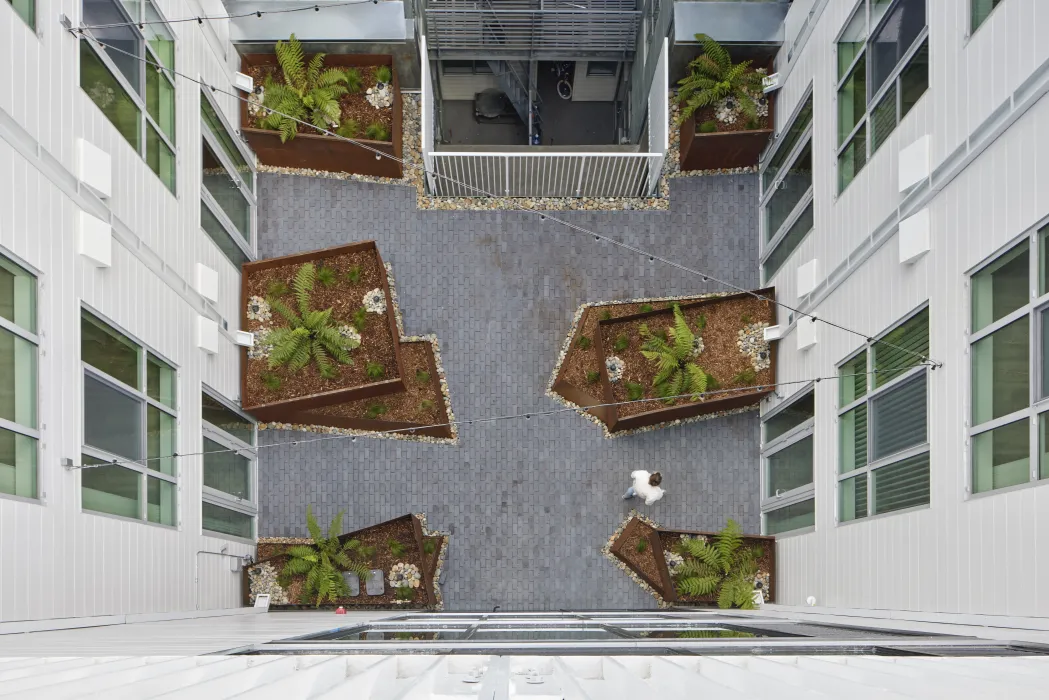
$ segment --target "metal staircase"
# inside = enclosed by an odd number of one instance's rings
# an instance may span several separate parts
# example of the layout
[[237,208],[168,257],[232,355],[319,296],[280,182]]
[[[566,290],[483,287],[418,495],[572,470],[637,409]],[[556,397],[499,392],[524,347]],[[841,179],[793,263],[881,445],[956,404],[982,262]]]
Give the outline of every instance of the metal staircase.
[[530,101],[529,89],[525,81],[529,72],[528,64],[524,62],[499,60],[489,60],[487,62],[498,81],[500,87],[510,100],[520,118],[525,124],[529,124],[529,111]]

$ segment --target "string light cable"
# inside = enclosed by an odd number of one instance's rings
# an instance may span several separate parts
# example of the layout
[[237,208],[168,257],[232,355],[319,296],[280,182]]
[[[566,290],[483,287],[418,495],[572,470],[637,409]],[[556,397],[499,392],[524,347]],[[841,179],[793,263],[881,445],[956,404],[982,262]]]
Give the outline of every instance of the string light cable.
[[[545,417],[570,412],[583,412],[598,408],[614,407],[652,402],[664,402],[687,398],[695,401],[725,394],[770,390],[785,386],[813,383],[817,384],[824,380],[839,380],[882,373],[903,372],[922,366],[932,366],[930,361],[909,366],[878,369],[873,369],[869,372],[829,376],[726,389],[721,389],[663,397],[646,398],[596,404],[583,407],[567,407],[469,419],[377,431],[362,431],[361,436],[373,437],[401,433],[413,434],[425,429],[479,424]],[[70,470],[112,466],[142,466],[155,461],[216,454],[250,452],[257,454],[259,450],[284,446],[298,446],[311,443],[349,439],[355,443],[357,435],[340,433],[255,446],[251,447],[180,453],[137,460],[102,461],[98,464],[86,464],[70,465],[65,468]]]
[[[869,344],[880,344],[917,357],[922,364],[928,363],[934,369],[944,366],[942,362],[935,360],[924,354],[849,328],[841,324],[791,306],[754,291],[746,289],[703,271],[692,268],[629,244],[621,242],[545,212],[527,208],[511,200],[511,205],[515,210],[537,216],[541,221],[548,219],[567,228],[648,258],[650,262],[658,261],[681,271],[698,276],[705,282],[713,282],[808,318],[862,338]],[[387,153],[355,139],[340,135],[279,111],[265,108],[269,112],[276,114],[331,137],[345,141],[374,154],[391,159],[409,168],[417,169],[428,175],[441,178],[455,185],[466,188],[486,197],[496,197],[492,193],[445,175],[426,169],[424,165],[419,165]],[[161,71],[181,77],[200,86],[232,97],[241,101],[248,102],[247,98],[170,69],[136,54],[107,45],[88,33],[82,27],[68,30],[73,34],[92,40],[104,51],[114,51],[136,59]]]
[[176,19],[162,19],[113,23],[93,25],[81,25],[80,29],[104,29],[136,26],[142,30],[146,25],[159,24],[175,24],[189,22],[196,22],[201,25],[204,21],[221,21],[254,16],[260,18],[265,15],[280,14],[309,11],[318,11],[324,9],[367,4],[378,4],[378,0],[343,0],[345,1],[301,6],[289,8],[269,10],[258,10],[236,14],[232,14],[213,16],[198,16]]

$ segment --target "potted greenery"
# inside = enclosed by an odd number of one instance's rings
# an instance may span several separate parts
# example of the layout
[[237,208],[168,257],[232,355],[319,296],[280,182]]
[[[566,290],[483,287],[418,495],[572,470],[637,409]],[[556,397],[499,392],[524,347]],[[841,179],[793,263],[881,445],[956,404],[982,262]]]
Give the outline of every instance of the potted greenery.
[[680,165],[683,171],[754,166],[772,132],[772,103],[762,92],[762,81],[767,69],[753,66],[749,59],[734,64],[728,51],[712,38],[698,33],[695,38],[701,43],[701,54],[689,63],[689,74],[680,81],[676,99],[679,107],[678,121],[681,131]]

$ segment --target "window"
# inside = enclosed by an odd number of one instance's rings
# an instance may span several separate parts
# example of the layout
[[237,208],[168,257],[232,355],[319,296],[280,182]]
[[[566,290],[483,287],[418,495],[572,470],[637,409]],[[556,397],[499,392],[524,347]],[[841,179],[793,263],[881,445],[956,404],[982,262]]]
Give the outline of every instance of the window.
[[39,436],[37,421],[37,366],[38,344],[36,310],[37,281],[34,275],[5,257],[0,256],[0,493],[28,498],[38,498],[37,471],[38,442]]
[[81,311],[81,356],[84,378],[83,465],[81,491],[83,509],[171,526],[177,525],[177,472],[174,455],[177,451],[177,374],[172,366],[149,350],[86,310]]
[[85,38],[80,41],[80,86],[173,194],[176,190],[175,139],[174,38],[151,0],[121,3],[116,0],[83,0],[81,24],[97,28],[86,30],[95,40],[114,50],[102,52],[96,42]]
[[862,0],[840,35],[837,42],[838,190],[843,191],[926,91],[929,80],[926,0]]
[[492,74],[492,69],[488,62],[483,60],[446,60],[442,62],[444,75],[455,75]]
[[587,64],[586,77],[615,77],[618,69],[618,63],[613,61],[589,61]]
[[1049,406],[1049,296],[1045,293],[1049,248],[1049,227],[1048,223],[972,274],[970,279],[971,309],[970,361],[971,365],[971,406],[970,413],[971,493],[981,493],[1049,478],[1049,430],[1049,414],[1043,413]]
[[811,144],[812,122],[812,90],[801,103],[762,172],[763,260],[762,266],[764,279],[768,280],[776,273],[813,227],[812,186],[812,153]]
[[201,89],[202,178],[201,193],[201,227],[215,243],[223,254],[238,268],[252,258],[252,243],[256,202],[255,197],[255,174],[252,155],[240,142],[207,91]]
[[808,388],[763,419],[762,478],[761,503],[764,534],[778,534],[814,526],[815,518],[813,472],[813,433],[815,406],[814,392]]
[[839,396],[838,429],[839,435],[838,520],[844,522],[929,503],[929,452],[927,430],[928,381],[925,360],[929,353],[929,309],[924,307],[839,365]]
[[12,6],[14,10],[30,28],[35,30],[35,15],[36,5],[35,0],[8,0]]
[[254,538],[254,520],[257,510],[255,495],[256,468],[255,447],[255,423],[216,395],[204,390],[201,395],[203,430],[202,443],[203,482],[202,495],[202,529],[212,534],[250,539]]
[[995,8],[1000,4],[1001,0],[970,0],[971,6],[971,32],[975,32],[984,22]]

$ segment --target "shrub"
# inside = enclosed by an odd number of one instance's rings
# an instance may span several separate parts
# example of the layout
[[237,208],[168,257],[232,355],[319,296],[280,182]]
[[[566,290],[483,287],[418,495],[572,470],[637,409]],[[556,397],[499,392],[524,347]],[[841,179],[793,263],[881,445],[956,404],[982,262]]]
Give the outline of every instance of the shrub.
[[265,372],[261,374],[261,379],[265,388],[271,391],[278,391],[281,385],[281,380],[279,376],[272,372]]
[[653,387],[657,395],[666,399],[669,404],[675,399],[667,398],[693,393],[693,398],[707,390],[707,375],[700,367],[692,362],[692,349],[695,336],[688,326],[679,305],[673,303],[674,326],[668,329],[671,342],[650,332],[646,324],[641,324],[639,328],[640,335],[644,340],[641,353],[645,358],[657,366],[658,370],[653,380]]
[[647,548],[648,543],[647,539],[642,537],[638,539],[635,548],[637,553],[641,554],[645,552]]
[[351,317],[351,323],[359,332],[363,332],[367,324],[368,318],[367,310],[363,307],[361,307],[354,311]]
[[639,310],[642,313],[646,313],[650,312],[654,310],[652,305],[647,303],[642,303]]
[[752,594],[757,570],[757,555],[752,548],[744,547],[740,526],[730,518],[725,528],[714,537],[711,542],[696,538],[681,539],[676,549],[684,558],[684,562],[678,567],[674,576],[676,587],[679,594],[698,597],[716,594],[719,607],[724,608],[738,607],[744,609],[754,609]]
[[371,123],[366,127],[365,134],[368,139],[380,141],[388,141],[390,136],[389,129],[380,122],[376,121]]
[[383,65],[378,67],[375,72],[375,78],[377,82],[386,83],[392,82],[392,70],[387,66]]
[[406,547],[395,538],[390,538],[387,543],[391,555],[395,557],[402,557],[406,551]]
[[334,268],[323,266],[316,271],[316,280],[323,286],[327,288],[333,286],[337,281],[337,274]]
[[347,273],[347,278],[350,283],[355,284],[359,282],[362,273],[359,265],[355,265],[350,268]]
[[360,128],[359,124],[355,119],[349,118],[342,122],[335,132],[341,137],[352,139],[357,137],[360,132]]
[[614,344],[614,349],[618,352],[626,350],[629,346],[629,340],[628,336],[624,334],[621,334],[616,337]]
[[373,380],[379,380],[385,376],[385,369],[383,365],[379,363],[368,360],[365,370],[367,376]]
[[266,295],[268,299],[276,298],[280,298],[288,294],[290,290],[287,284],[280,280],[271,280],[267,286],[267,290]]
[[414,598],[414,589],[409,586],[403,586],[395,589],[395,597],[397,600],[410,601]]
[[420,402],[419,407],[419,411],[425,413],[432,413],[435,408],[435,403],[431,400],[425,399]]
[[426,539],[423,543],[422,547],[424,554],[431,555],[435,552],[436,548],[435,542],[431,539]]
[[576,347],[582,350],[588,350],[591,346],[591,340],[586,336],[580,336],[576,342]]
[[608,309],[603,309],[599,316],[600,320],[609,320],[613,317]]
[[749,367],[733,376],[732,383],[743,384],[752,384],[756,379],[756,374],[754,370]]
[[350,93],[359,93],[363,85],[361,74],[356,68],[346,68],[342,70],[346,76],[347,87]]
[[367,419],[373,420],[386,413],[387,409],[382,403],[372,403],[367,408],[365,415]]
[[733,64],[729,54],[717,41],[704,34],[697,34],[696,38],[702,45],[702,54],[689,64],[690,74],[680,81],[677,99],[682,108],[679,115],[679,123],[688,119],[699,109],[714,105],[723,99],[730,96],[734,98],[744,118],[748,120],[757,120],[757,108],[756,97],[762,95],[762,77],[750,68],[750,61]]
[[641,399],[644,393],[644,388],[642,384],[635,382],[626,382],[627,395],[629,400],[634,401]]
[[417,382],[424,385],[429,383],[431,378],[429,372],[424,370],[417,370],[415,376]]
[[591,384],[596,383],[600,377],[600,373],[597,371],[588,371],[586,374],[586,383]]
[[708,120],[703,122],[699,125],[697,129],[698,133],[713,133],[717,132],[717,122],[714,120]]
[[376,548],[372,545],[364,546],[363,545],[358,549],[358,553],[361,558],[367,559],[371,559],[375,556],[376,552]]
[[705,328],[707,324],[707,318],[705,314],[700,314],[696,321],[697,332],[702,332]]
[[332,362],[347,364],[353,363],[349,351],[359,346],[359,341],[344,337],[331,323],[332,307],[323,311],[311,310],[310,296],[314,286],[316,272],[312,263],[306,263],[299,268],[292,283],[298,308],[297,312],[276,298],[270,300],[271,307],[288,322],[287,326],[274,329],[268,337],[273,346],[269,359],[270,370],[283,365],[294,373],[307,366],[311,361],[315,362],[322,377],[331,378],[335,376],[336,369]]
[[708,373],[707,376],[707,385],[706,390],[709,391],[715,390],[720,388],[720,383],[713,375]]
[[322,533],[312,513],[312,508],[307,506],[307,527],[313,540],[313,545],[299,545],[289,548],[287,552],[289,558],[280,576],[288,581],[292,576],[304,576],[303,596],[315,596],[317,607],[326,599],[333,603],[341,596],[349,593],[341,573],[343,571],[352,571],[364,580],[369,574],[368,567],[355,559],[360,549],[359,540],[338,541],[342,527],[343,511],[339,511],[333,519],[326,534]]

